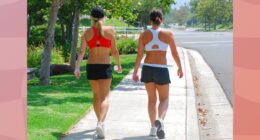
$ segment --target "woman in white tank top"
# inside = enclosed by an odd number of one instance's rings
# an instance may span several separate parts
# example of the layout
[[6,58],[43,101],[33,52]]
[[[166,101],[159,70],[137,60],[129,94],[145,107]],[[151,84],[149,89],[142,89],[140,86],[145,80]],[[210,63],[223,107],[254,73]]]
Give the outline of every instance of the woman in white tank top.
[[[163,17],[162,11],[159,9],[153,8],[150,13],[150,21],[153,28],[149,29],[141,34],[139,39],[138,46],[138,53],[134,70],[133,76],[133,80],[137,82],[139,78],[137,74],[143,55],[144,51],[146,51],[146,55],[142,69],[141,82],[144,82],[147,91],[148,97],[148,109],[151,125],[150,136],[157,136],[161,139],[165,138],[164,124],[163,121],[165,117],[168,108],[169,96],[169,84],[171,83],[167,66],[166,53],[169,45],[173,57],[178,67],[177,73],[180,79],[183,75],[182,68],[180,60],[174,41],[173,35],[171,31],[164,30],[160,28],[160,24],[162,23]],[[158,91],[159,101],[159,106],[157,111],[157,107],[156,109],[157,96],[156,91]],[[159,113],[157,117],[157,112]]]

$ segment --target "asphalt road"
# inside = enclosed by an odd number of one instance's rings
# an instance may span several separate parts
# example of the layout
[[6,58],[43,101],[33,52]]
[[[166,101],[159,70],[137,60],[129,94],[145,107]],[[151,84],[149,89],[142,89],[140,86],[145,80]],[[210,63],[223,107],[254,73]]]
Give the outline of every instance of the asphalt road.
[[232,106],[233,105],[233,101],[232,86],[233,88],[232,80],[233,74],[232,70],[233,64],[233,33],[231,32],[199,32],[185,31],[181,31],[173,30],[173,31],[175,35],[175,42],[177,46],[196,50],[200,53],[211,68],[215,74],[215,75],[217,79],[220,83],[230,102]]

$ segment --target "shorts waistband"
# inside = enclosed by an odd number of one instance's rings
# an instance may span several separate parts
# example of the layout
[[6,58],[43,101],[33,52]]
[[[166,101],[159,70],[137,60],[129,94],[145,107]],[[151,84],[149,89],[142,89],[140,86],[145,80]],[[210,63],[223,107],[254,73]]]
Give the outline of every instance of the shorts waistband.
[[147,66],[161,68],[168,68],[168,65],[156,64],[150,64],[144,63],[143,66]]

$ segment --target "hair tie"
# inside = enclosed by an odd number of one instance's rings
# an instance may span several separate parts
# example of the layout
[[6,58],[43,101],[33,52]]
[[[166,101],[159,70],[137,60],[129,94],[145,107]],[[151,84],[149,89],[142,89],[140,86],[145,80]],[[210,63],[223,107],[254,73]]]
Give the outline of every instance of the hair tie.
[[156,16],[156,21],[161,22],[161,18],[157,17]]

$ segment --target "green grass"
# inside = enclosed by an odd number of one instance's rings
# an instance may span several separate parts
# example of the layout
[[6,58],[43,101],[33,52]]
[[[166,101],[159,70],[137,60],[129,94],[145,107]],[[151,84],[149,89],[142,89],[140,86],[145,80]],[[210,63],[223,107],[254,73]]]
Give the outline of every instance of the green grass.
[[231,31],[233,28],[233,24],[231,23],[227,24],[219,24],[216,26],[216,30],[215,31],[213,27],[209,30],[208,31],[208,26],[206,30],[205,29],[203,24],[200,24],[192,27],[197,28],[198,28],[198,31],[209,32],[220,32]]
[[[92,106],[92,94],[90,86],[86,78],[86,73],[85,69],[86,65],[86,61],[83,61],[81,68],[81,80],[76,80],[73,75],[64,75],[51,77],[51,82],[50,86],[38,86],[39,79],[34,79],[28,82],[28,89],[27,108],[28,112],[27,116],[28,120],[28,140],[56,140],[58,139],[84,116],[89,108]],[[123,73],[121,74],[113,73],[112,88],[114,88],[123,78],[133,68],[136,55],[121,55],[121,61],[123,69]]]

